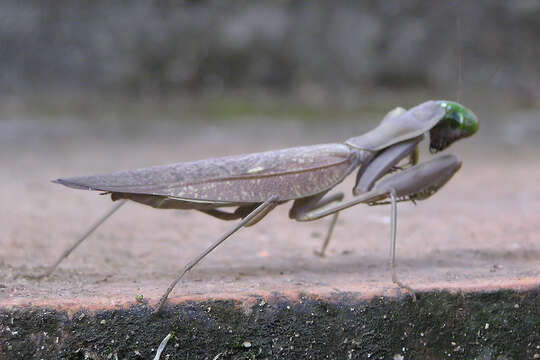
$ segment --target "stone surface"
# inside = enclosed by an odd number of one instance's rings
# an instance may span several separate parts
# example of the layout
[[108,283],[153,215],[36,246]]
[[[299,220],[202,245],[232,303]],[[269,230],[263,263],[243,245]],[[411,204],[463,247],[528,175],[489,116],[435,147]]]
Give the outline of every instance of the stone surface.
[[[355,326],[354,335],[342,334],[328,342],[328,346],[337,346],[359,358],[372,351],[357,336],[373,337],[378,356],[385,358],[413,345],[379,333],[381,316],[396,316],[394,325],[409,336],[411,330],[402,322],[428,318],[428,313],[439,312],[424,334],[447,322],[459,330],[440,336],[430,333],[431,358],[438,358],[447,353],[493,358],[508,351],[508,358],[518,358],[517,352],[531,358],[539,345],[538,324],[540,273],[540,245],[537,222],[540,211],[540,171],[534,112],[514,114],[502,131],[495,130],[495,120],[480,110],[481,130],[478,136],[448,149],[464,160],[462,169],[435,197],[417,205],[401,204],[398,210],[398,272],[403,282],[418,290],[420,302],[416,305],[392,283],[387,265],[390,232],[388,207],[356,207],[342,213],[325,259],[312,255],[320,247],[329,220],[297,224],[287,218],[288,204],[280,206],[257,226],[241,230],[194,269],[170,296],[169,320],[149,321],[149,306],[154,305],[177,271],[215,239],[234,225],[196,212],[156,210],[131,203],[123,208],[68,258],[50,278],[37,282],[24,276],[42,271],[92,223],[111,206],[109,197],[52,184],[52,179],[214,156],[342,140],[366,130],[365,125],[335,122],[333,127],[293,121],[261,122],[203,125],[197,122],[159,123],[88,123],[74,118],[2,119],[0,133],[1,182],[0,251],[0,306],[3,316],[0,352],[19,359],[9,349],[21,350],[21,337],[31,340],[35,347],[50,346],[60,353],[98,354],[94,358],[106,357],[107,350],[130,359],[137,349],[146,359],[170,330],[182,335],[168,345],[179,354],[203,354],[202,330],[193,332],[186,327],[190,321],[216,329],[211,334],[222,337],[206,355],[210,360],[222,352],[224,358],[245,356],[244,351],[284,353],[283,358],[294,358],[296,345],[307,358],[329,353],[321,344],[313,345],[305,337],[300,344],[280,338],[272,348],[273,336],[317,336],[318,332],[336,331],[332,316],[345,326]],[[376,323],[356,317],[349,323],[347,304],[368,308]],[[109,321],[137,333],[137,324],[146,323],[149,342],[140,342],[143,336],[109,327]],[[512,328],[529,333],[515,348],[503,344],[501,338],[512,339]],[[487,322],[498,335],[483,342],[483,328]],[[321,315],[327,308],[334,315],[316,321],[308,319],[311,311]],[[201,308],[222,308],[214,315],[201,319]],[[339,186],[349,197],[355,176]],[[261,301],[272,305],[258,317],[253,317]],[[225,336],[219,327],[230,323],[235,335]],[[319,324],[294,330],[300,320]],[[88,314],[86,326],[77,326],[81,313]],[[293,307],[296,318],[284,315],[287,306]],[[245,340],[254,344],[249,350],[239,350]],[[527,310],[512,310],[523,300]],[[265,323],[260,333],[255,334],[258,322]],[[513,323],[497,317],[504,312]],[[414,333],[416,343],[421,340],[420,330]],[[522,125],[518,130],[508,130],[518,122]],[[362,333],[362,321],[368,321],[366,331]],[[245,321],[247,331],[237,333]],[[476,338],[483,346],[471,344]],[[118,343],[129,335],[132,340]],[[500,326],[493,326],[492,315]]]

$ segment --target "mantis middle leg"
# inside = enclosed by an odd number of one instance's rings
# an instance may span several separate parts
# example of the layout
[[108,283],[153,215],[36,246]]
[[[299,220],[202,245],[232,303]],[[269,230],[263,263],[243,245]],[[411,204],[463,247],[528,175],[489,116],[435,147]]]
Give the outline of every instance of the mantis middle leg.
[[[344,196],[342,192],[335,193],[325,197],[326,192],[306,198],[296,200],[289,212],[289,217],[293,219],[299,219],[307,213],[315,209],[323,208],[333,202],[339,202],[343,200]],[[320,251],[313,251],[317,256],[324,257],[326,249],[328,245],[338,218],[339,212],[334,213],[326,236]]]
[[397,198],[395,189],[392,189],[386,190],[374,190],[363,194],[359,197],[354,199],[329,206],[323,206],[310,209],[304,209],[307,210],[295,219],[298,221],[313,221],[329,215],[334,215],[335,218],[340,211],[362,203],[369,203],[388,196],[391,198],[391,233],[390,256],[390,263],[392,274],[392,281],[401,288],[410,292],[414,300],[417,300],[414,291],[408,286],[399,281],[396,271],[395,250],[396,245],[397,221]]
[[373,189],[351,200],[345,201],[325,207],[314,209],[297,218],[298,221],[312,221],[338,212],[361,203],[371,204],[386,204],[385,199],[390,198],[391,210],[391,231],[390,260],[393,282],[402,288],[410,291],[415,299],[413,290],[399,281],[395,269],[395,254],[397,223],[397,202],[403,200],[425,200],[437,192],[461,168],[461,162],[454,155],[444,155],[394,174],[383,179],[376,184]]

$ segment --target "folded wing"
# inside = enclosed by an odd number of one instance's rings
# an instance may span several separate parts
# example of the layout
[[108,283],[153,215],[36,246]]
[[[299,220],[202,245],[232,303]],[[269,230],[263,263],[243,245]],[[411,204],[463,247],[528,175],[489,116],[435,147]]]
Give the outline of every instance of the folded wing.
[[355,166],[354,157],[347,146],[340,144],[323,144],[250,154],[224,157],[190,162],[185,162],[93,176],[59,179],[55,182],[74,188],[111,192],[155,195],[186,200],[237,202],[262,202],[274,195],[278,195],[280,200],[289,200],[318,193],[334,186],[353,170]]

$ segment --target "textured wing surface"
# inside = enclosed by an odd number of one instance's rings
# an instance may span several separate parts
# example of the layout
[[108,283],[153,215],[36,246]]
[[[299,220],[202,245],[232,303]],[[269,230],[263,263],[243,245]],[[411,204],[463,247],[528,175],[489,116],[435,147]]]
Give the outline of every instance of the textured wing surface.
[[442,119],[445,113],[444,108],[436,101],[427,101],[405,112],[398,112],[387,117],[374,129],[360,136],[348,139],[346,143],[356,148],[377,151],[399,142],[414,138],[428,131]]
[[179,163],[100,175],[59,179],[55,182],[74,188],[125,193],[147,194],[202,201],[245,202],[262,202],[277,194],[280,200],[288,200],[317,193],[333,187],[352,171],[355,165],[354,156],[345,144],[323,144],[250,154]]

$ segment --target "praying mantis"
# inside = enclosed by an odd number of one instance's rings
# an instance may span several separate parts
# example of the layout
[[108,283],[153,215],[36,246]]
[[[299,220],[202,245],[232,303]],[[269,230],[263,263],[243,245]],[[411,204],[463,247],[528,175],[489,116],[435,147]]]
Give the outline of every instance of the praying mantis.
[[[442,155],[419,164],[418,146],[428,132],[430,153],[435,153],[444,150],[457,140],[471,136],[478,130],[479,124],[476,115],[464,106],[451,101],[431,100],[409,109],[397,108],[389,112],[376,128],[360,136],[350,138],[343,143],[312,145],[265,152],[178,163],[100,175],[59,179],[54,182],[76,189],[93,190],[110,194],[112,201],[121,201],[87,231],[85,235],[64,252],[59,258],[40,278],[46,276],[102,223],[128,200],[160,209],[197,210],[222,220],[240,220],[235,226],[182,268],[163,295],[156,308],[157,313],[162,309],[170,293],[185,274],[218,246],[241,228],[255,225],[277,206],[292,201],[289,217],[297,221],[313,221],[332,215],[331,223],[319,255],[324,256],[340,211],[359,204],[376,205],[391,204],[390,262],[393,282],[415,296],[413,289],[397,280],[395,256],[398,202],[425,200],[437,192],[461,168],[461,162],[455,155]],[[352,200],[344,200],[343,192],[329,192],[357,169]],[[234,211],[223,211],[232,206]],[[403,160],[407,162],[401,166],[397,165]]]

